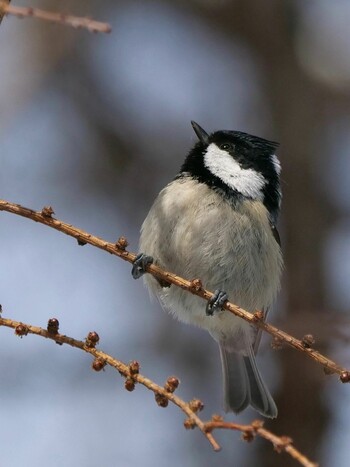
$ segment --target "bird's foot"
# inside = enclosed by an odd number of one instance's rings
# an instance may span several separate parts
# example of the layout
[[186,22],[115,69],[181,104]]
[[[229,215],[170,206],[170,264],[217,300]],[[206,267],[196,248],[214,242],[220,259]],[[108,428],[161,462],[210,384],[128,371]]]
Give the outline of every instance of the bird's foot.
[[225,302],[228,300],[228,295],[224,292],[219,290],[215,290],[213,297],[208,301],[206,308],[206,315],[208,316],[212,316],[216,311],[220,311]]
[[142,275],[146,273],[146,268],[148,265],[153,263],[153,258],[143,253],[139,253],[141,254],[138,254],[134,261],[132,268],[131,274],[134,279],[139,279]]

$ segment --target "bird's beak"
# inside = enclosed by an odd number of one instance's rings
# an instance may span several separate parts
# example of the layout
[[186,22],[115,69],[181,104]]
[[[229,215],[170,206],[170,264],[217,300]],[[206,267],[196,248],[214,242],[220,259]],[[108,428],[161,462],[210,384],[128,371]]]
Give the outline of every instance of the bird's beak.
[[196,122],[192,121],[191,122],[192,126],[197,136],[201,143],[208,144],[209,140],[209,136],[204,129],[199,126]]

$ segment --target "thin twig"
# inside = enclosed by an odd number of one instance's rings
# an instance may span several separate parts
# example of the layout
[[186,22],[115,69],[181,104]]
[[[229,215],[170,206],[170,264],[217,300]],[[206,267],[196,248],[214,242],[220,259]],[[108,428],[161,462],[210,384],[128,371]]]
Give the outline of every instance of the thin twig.
[[84,17],[78,17],[66,14],[47,11],[35,8],[25,7],[11,6],[7,0],[2,0],[0,3],[0,23],[3,15],[12,15],[21,18],[26,18],[31,17],[76,28],[84,28],[91,32],[107,33],[111,32],[111,26],[107,23],[96,21],[90,18]]
[[243,438],[247,441],[252,441],[256,435],[268,441],[273,445],[275,450],[279,453],[284,451],[297,461],[304,467],[318,467],[318,464],[311,461],[299,451],[295,447],[292,443],[292,439],[286,436],[278,436],[263,427],[263,422],[259,420],[255,420],[249,425],[243,425],[231,422],[226,422],[219,417],[214,416],[212,420],[205,423],[206,430],[222,429],[239,431],[243,433]]
[[[162,387],[139,373],[139,364],[134,361],[128,365],[102,351],[94,348],[100,339],[95,332],[89,333],[85,341],[78,340],[58,333],[58,321],[54,319],[49,321],[47,329],[0,317],[0,325],[15,329],[15,333],[20,336],[31,334],[50,339],[61,344],[66,344],[84,351],[95,357],[95,361],[102,362],[100,369],[107,364],[115,369],[126,378],[126,383],[131,381],[131,391],[136,383],[141,384],[150,390],[155,394],[158,405],[165,407],[164,400],[169,401],[176,405],[186,414],[185,427],[190,428],[198,427],[209,441],[215,451],[220,450],[220,446],[211,433],[216,429],[222,429],[237,430],[242,432],[244,440],[251,441],[257,435],[270,442],[278,453],[285,451],[305,467],[318,467],[294,447],[290,438],[284,436],[280,437],[263,428],[263,422],[259,420],[255,421],[250,425],[242,425],[225,421],[220,417],[215,416],[210,420],[205,422],[195,413],[205,406],[198,400],[186,402],[173,393],[179,383],[176,377],[168,378],[166,385]],[[57,327],[53,329],[52,322]]]
[[[25,217],[45,225],[73,237],[82,245],[87,243],[98,248],[117,256],[130,263],[134,262],[136,255],[126,250],[127,242],[123,236],[115,243],[108,242],[51,216],[55,213],[51,207],[46,207],[41,211],[35,211],[17,204],[9,202],[5,200],[0,200],[0,211],[4,211]],[[259,311],[252,314],[230,302],[226,302],[223,307],[230,312],[240,317],[248,322],[257,326],[273,336],[277,342],[285,343],[294,348],[302,352],[323,366],[324,370],[327,374],[335,373],[339,375],[342,382],[345,383],[350,381],[350,371],[331,360],[317,351],[311,348],[312,342],[312,336],[307,335],[301,340],[294,337],[264,321],[263,314]],[[162,269],[154,264],[150,264],[146,269],[148,273],[167,282],[180,287],[206,300],[210,300],[213,296],[213,293],[203,288],[200,279],[195,279],[190,281]]]
[[[17,204],[9,202],[5,200],[0,200],[0,211],[4,211],[25,217],[37,222],[41,223],[77,239],[79,244],[89,244],[117,256],[130,263],[135,262],[136,254],[126,251],[127,241],[123,236],[115,243],[108,242],[51,216],[55,213],[51,207],[45,207],[40,211],[35,211]],[[264,321],[263,314],[259,311],[252,314],[230,302],[226,302],[223,307],[230,312],[252,324],[257,326],[273,336],[276,341],[284,343],[302,352],[323,366],[324,370],[328,374],[336,373],[340,376],[340,380],[345,383],[350,381],[350,371],[331,360],[317,351],[311,348],[312,342],[312,336],[307,335],[301,340],[294,337]],[[164,281],[180,287],[185,290],[206,300],[210,300],[213,296],[213,293],[203,288],[200,279],[195,279],[190,281],[162,269],[154,264],[150,264],[146,269],[148,273]]]
[[21,327],[17,334],[22,336],[29,334],[33,334],[50,339],[62,344],[67,344],[75,348],[77,348],[89,353],[117,370],[121,374],[127,378],[131,378],[132,380],[145,386],[156,394],[160,394],[180,408],[190,419],[205,435],[215,450],[220,450],[220,447],[211,434],[207,431],[203,422],[190,407],[190,405],[172,393],[166,390],[141,374],[132,372],[129,366],[119,360],[92,346],[83,341],[78,340],[58,333],[51,333],[43,328],[0,317],[0,326],[6,326],[17,330]]

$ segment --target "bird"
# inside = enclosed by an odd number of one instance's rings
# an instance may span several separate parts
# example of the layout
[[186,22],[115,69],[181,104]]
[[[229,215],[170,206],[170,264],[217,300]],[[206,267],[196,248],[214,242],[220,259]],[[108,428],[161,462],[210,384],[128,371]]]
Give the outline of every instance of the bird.
[[[279,144],[250,134],[238,131],[221,130],[208,134],[196,121],[191,123],[198,140],[186,157],[179,172],[172,181],[161,190],[150,209],[141,227],[139,252],[132,266],[132,276],[136,279],[142,276],[150,292],[157,297],[162,307],[179,320],[206,329],[219,345],[223,375],[224,411],[238,413],[251,406],[265,417],[276,418],[278,413],[274,400],[257,366],[256,358],[262,330],[222,308],[227,300],[250,312],[262,310],[265,318],[280,288],[283,261],[280,239],[276,225],[281,206],[280,163],[276,153]],[[205,304],[201,298],[155,277],[150,274],[145,274],[147,266],[152,263],[189,280],[199,278],[206,289],[215,291],[212,299]]]

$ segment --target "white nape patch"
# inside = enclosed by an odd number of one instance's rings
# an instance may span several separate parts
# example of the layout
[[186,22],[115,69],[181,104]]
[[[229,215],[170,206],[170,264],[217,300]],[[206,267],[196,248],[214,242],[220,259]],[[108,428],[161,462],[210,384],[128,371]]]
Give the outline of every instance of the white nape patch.
[[279,160],[275,154],[271,156],[272,165],[273,164],[277,174],[280,175],[281,171],[281,165]]
[[233,157],[225,151],[220,149],[215,143],[211,143],[208,147],[204,156],[204,164],[211,172],[219,178],[229,187],[250,198],[262,200],[263,196],[262,189],[266,182],[263,175],[252,169],[243,169]]

